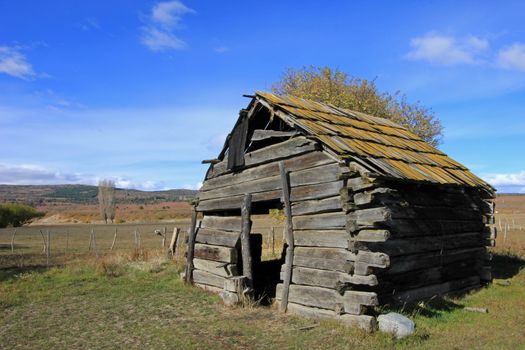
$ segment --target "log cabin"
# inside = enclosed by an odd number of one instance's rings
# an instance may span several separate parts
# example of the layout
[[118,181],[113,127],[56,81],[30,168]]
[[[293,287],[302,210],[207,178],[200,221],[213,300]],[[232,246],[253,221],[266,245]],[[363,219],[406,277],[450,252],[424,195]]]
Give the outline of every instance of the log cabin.
[[[217,159],[202,162],[211,163],[194,205],[188,239],[186,282],[220,294],[227,304],[238,303],[246,293],[272,282],[275,301],[281,310],[309,317],[331,318],[369,330],[375,329],[377,306],[411,303],[437,296],[468,291],[477,288],[491,280],[490,255],[487,249],[495,243],[494,210],[495,190],[465,167],[403,127],[389,120],[317,102],[257,91],[247,107],[242,110]],[[261,235],[251,231],[251,215],[268,213],[270,208],[281,208],[285,216],[286,243],[282,258],[270,264],[261,263]]]

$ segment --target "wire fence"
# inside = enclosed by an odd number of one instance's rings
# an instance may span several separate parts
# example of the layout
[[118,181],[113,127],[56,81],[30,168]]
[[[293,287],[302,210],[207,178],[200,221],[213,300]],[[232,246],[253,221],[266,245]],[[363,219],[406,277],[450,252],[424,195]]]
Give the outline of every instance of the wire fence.
[[[47,226],[33,226],[14,228],[0,229],[0,267],[37,265],[48,266],[63,264],[81,258],[92,257],[97,259],[111,254],[126,253],[142,254],[148,251],[155,251],[172,258],[174,253],[182,260],[186,247],[189,222],[166,224],[162,223],[154,224],[63,225]],[[254,225],[252,233],[259,233],[263,235],[262,250],[262,260],[280,258],[284,243],[284,232],[282,226],[268,226]]]

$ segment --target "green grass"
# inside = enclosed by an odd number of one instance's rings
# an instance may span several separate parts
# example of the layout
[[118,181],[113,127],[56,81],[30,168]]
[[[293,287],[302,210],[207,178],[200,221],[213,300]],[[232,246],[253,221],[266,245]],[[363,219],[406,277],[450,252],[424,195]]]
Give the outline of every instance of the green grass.
[[[522,259],[507,255],[497,255],[495,262],[512,282],[510,286],[494,285],[460,299],[449,299],[420,306],[405,312],[417,322],[416,335],[400,341],[381,333],[368,334],[327,321],[320,322],[281,314],[269,307],[239,308],[227,308],[221,304],[219,297],[195,288],[184,286],[179,279],[177,265],[151,254],[148,261],[139,261],[123,256],[118,259],[107,257],[97,262],[75,263],[59,268],[29,270],[28,268],[5,270],[0,287],[0,347],[15,349],[84,348],[97,349],[112,348],[242,349],[246,348],[269,349],[381,349],[404,348],[431,349],[525,349],[525,271],[521,270],[525,263]],[[463,305],[489,308],[489,314],[470,313],[462,309]],[[312,324],[319,325],[307,331],[299,328]]]

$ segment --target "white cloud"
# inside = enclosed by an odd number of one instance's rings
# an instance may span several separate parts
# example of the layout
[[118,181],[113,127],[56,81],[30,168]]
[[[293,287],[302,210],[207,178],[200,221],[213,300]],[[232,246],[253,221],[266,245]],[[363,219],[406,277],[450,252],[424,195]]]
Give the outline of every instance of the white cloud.
[[31,64],[27,60],[25,56],[21,53],[19,48],[16,47],[0,46],[0,72],[11,76],[26,80],[30,79],[35,78],[37,74],[35,73]]
[[447,36],[434,33],[430,33],[420,37],[413,38],[410,42],[411,50],[405,55],[406,59],[427,61],[436,64],[450,65],[459,64],[472,64],[479,63],[481,59],[480,55],[489,48],[489,44],[487,40],[473,36],[458,39],[451,36]]
[[181,49],[186,46],[185,42],[178,38],[174,35],[166,31],[160,30],[154,27],[147,26],[141,28],[142,33],[141,38],[141,42],[151,50],[154,51],[161,51],[169,49]]
[[496,187],[499,192],[506,193],[525,193],[525,170],[517,173],[503,173],[487,174],[482,178],[493,186]]
[[198,190],[202,187],[203,183],[201,182],[196,183],[198,184],[193,185],[187,184],[183,185],[182,189],[193,190]]
[[122,188],[144,190],[162,190],[167,189],[164,183],[147,180],[143,181],[134,180],[126,177],[116,176],[103,177],[99,176],[77,173],[71,173],[63,172],[53,169],[31,164],[24,164],[14,165],[0,164],[0,184],[15,185],[38,185],[61,184],[76,184],[97,185],[102,178],[108,178],[114,180],[117,188]]
[[180,24],[182,16],[187,13],[196,13],[193,9],[189,8],[179,1],[170,1],[166,2],[162,2],[155,5],[152,10],[151,19],[155,22],[167,28],[171,28],[175,27]]
[[502,50],[498,54],[498,64],[502,67],[509,69],[513,69],[523,71],[525,71],[525,44],[520,43],[516,43]]
[[195,13],[195,11],[189,8],[179,1],[169,1],[167,2],[161,2],[157,4],[152,8],[151,13],[146,20],[148,23],[140,28],[141,33],[140,37],[140,41],[151,50],[156,52],[173,49],[182,49],[186,46],[185,42],[174,34],[174,29],[180,26],[183,14]]

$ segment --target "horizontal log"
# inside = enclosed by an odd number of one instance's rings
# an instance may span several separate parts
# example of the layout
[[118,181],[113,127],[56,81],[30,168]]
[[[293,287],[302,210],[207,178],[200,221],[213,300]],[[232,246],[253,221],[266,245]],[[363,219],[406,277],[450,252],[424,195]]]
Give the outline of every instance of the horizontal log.
[[212,245],[216,245],[230,247],[234,247],[238,246],[240,237],[240,232],[232,231],[227,231],[212,229],[203,228],[199,228],[196,235],[196,242],[206,244]]
[[206,271],[200,270],[194,270],[193,273],[193,279],[194,283],[210,286],[222,289],[224,288],[224,284],[225,278],[211,273]]
[[380,230],[365,229],[358,231],[358,232],[354,237],[355,241],[366,242],[384,242],[390,238],[390,232],[387,230]]
[[[200,212],[209,212],[226,210],[231,209],[240,209],[244,196],[245,195],[238,195],[229,197],[199,201],[198,205],[196,210]],[[282,190],[281,189],[277,190],[257,193],[252,194],[252,203],[264,201],[277,200],[281,198],[282,194]]]
[[374,243],[363,243],[370,251],[374,251],[386,253],[391,257],[402,255],[406,255],[436,251],[450,250],[462,248],[479,247],[484,246],[484,241],[480,232],[472,232],[459,234],[438,236],[427,236],[415,238],[395,239],[391,239],[384,242]]
[[293,203],[291,207],[292,213],[293,216],[311,214],[315,214],[342,210],[341,200],[340,196],[336,196],[318,200],[309,200],[297,202]]
[[405,303],[409,303],[427,299],[437,296],[443,296],[449,293],[459,290],[464,290],[468,288],[477,288],[480,284],[480,276],[472,276],[467,278],[458,280],[450,281],[430,286],[427,286],[393,294],[391,299],[395,302],[400,304]]
[[223,292],[223,288],[216,287],[204,284],[194,282],[194,286],[198,287],[206,291],[217,294]]
[[378,267],[387,267],[390,262],[389,257],[384,253],[361,251],[356,252],[358,253],[353,253],[345,249],[335,248],[323,248],[301,247],[296,247],[294,251],[294,262],[296,257],[302,256],[306,257],[322,259],[327,259],[343,261],[349,261],[367,263],[371,266]]
[[293,227],[299,230],[339,229],[338,228],[342,229],[346,227],[347,218],[346,214],[342,212],[336,212],[332,213],[327,213],[312,215],[296,216],[292,217]]
[[[198,195],[199,201],[221,198],[226,198],[241,195],[245,193],[249,193],[253,194],[258,193],[278,190],[282,188],[282,182],[278,172],[271,176],[249,181],[245,181],[240,183],[234,183],[228,186],[218,188],[205,191],[200,191]],[[335,163],[323,165],[317,167],[289,173],[290,181],[292,187],[310,185],[336,181],[338,176],[339,166]]]
[[397,274],[413,270],[417,270],[436,266],[440,266],[453,263],[475,257],[481,259],[485,256],[486,248],[482,247],[476,247],[472,248],[452,250],[447,251],[447,250],[442,251],[404,256],[390,257],[390,265],[387,269],[376,272],[379,274]]
[[376,320],[373,316],[365,315],[353,315],[347,314],[339,315],[333,311],[329,310],[306,306],[294,303],[288,303],[287,308],[288,311],[293,314],[309,318],[318,319],[334,319],[346,325],[359,328],[365,331],[370,332],[374,331],[377,327]]
[[350,237],[349,233],[344,230],[294,230],[294,242],[296,246],[326,247],[347,248]]
[[229,277],[238,275],[238,270],[236,264],[228,264],[222,263],[215,261],[206,260],[195,258],[194,257],[193,262],[195,269],[202,270],[223,277]]
[[194,257],[200,259],[216,261],[218,262],[235,263],[237,262],[237,249],[233,248],[219,246],[207,245],[206,244],[196,243],[195,246]]
[[417,219],[413,220],[405,219],[398,219],[383,223],[368,223],[368,225],[362,225],[359,229],[373,228],[374,229],[381,228],[390,230],[391,238],[414,237],[440,235],[447,235],[466,232],[481,232],[485,226],[484,224],[479,221],[438,220],[433,220]]
[[[304,137],[296,137],[289,140],[276,144],[271,145],[245,154],[245,167],[247,168],[271,161],[279,160],[317,150],[319,146],[314,142],[309,140]],[[213,165],[207,175],[207,178],[211,178],[216,177],[229,171],[227,167],[227,155],[224,160],[217,164]]]
[[223,216],[205,215],[202,220],[201,224],[201,228],[222,230],[225,231],[235,231],[240,232],[242,223],[241,222],[241,216]]
[[[270,163],[260,165],[240,171],[223,175],[205,180],[201,189],[201,191],[206,191],[232,185],[273,176],[279,173],[278,160]],[[297,171],[326,164],[333,163],[334,161],[321,151],[315,151],[283,160],[286,169],[290,171]]]
[[[311,306],[329,310],[339,310],[342,304],[345,313],[356,314],[362,314],[367,310],[362,306],[373,306],[378,304],[377,294],[372,292],[345,291],[341,296],[336,290],[319,287],[291,284],[289,288],[289,301],[295,303],[307,306]],[[276,296],[282,295],[282,284],[277,284]]]
[[353,178],[348,178],[347,183],[348,189],[349,189],[353,192],[357,192],[374,188],[376,185],[368,179],[363,177],[357,177]]
[[268,139],[273,138],[279,138],[292,137],[297,135],[299,133],[296,131],[281,131],[271,130],[255,129],[250,139],[253,141],[259,141]]
[[[292,280],[293,284],[317,286],[334,289],[339,285],[348,283],[358,285],[363,285],[374,286],[378,284],[377,276],[371,275],[365,276],[355,275],[334,271],[330,271],[294,266],[292,272]],[[281,281],[283,276],[282,277],[283,272],[281,270]]]
[[344,186],[343,181],[333,181],[335,182],[330,182],[319,184],[300,186],[291,188],[290,199],[293,202],[314,199],[319,199],[331,197],[338,195],[340,190]]
[[294,266],[300,266],[312,268],[325,270],[338,271],[346,273],[350,273],[353,269],[353,263],[348,261],[342,260],[331,259],[323,258],[319,258],[304,256],[295,256],[293,262]]
[[453,280],[465,278],[474,275],[478,275],[481,268],[481,261],[472,258],[446,265],[409,271],[401,274],[386,276],[381,276],[379,288],[382,294],[390,294],[395,291],[400,292],[407,290]]

